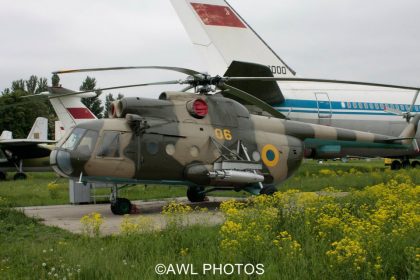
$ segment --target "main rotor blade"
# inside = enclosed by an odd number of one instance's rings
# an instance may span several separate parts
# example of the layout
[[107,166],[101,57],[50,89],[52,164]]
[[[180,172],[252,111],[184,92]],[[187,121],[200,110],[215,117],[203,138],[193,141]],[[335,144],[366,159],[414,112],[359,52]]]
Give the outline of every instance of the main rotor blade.
[[76,92],[65,94],[59,95],[62,96],[75,95],[84,93],[93,92],[110,90],[126,88],[141,87],[146,86],[161,85],[165,85],[180,84],[183,82],[180,80],[169,80],[171,81],[156,82],[148,83],[136,84],[119,86],[115,86],[111,87],[101,88],[90,90]]
[[173,71],[185,74],[194,76],[195,75],[202,75],[204,74],[197,71],[185,68],[176,67],[164,66],[128,66],[126,67],[117,67],[95,68],[73,69],[66,70],[62,70],[51,72],[54,74],[64,74],[73,73],[90,72],[107,71],[124,70],[143,69],[147,69],[168,70]]
[[388,84],[375,83],[363,82],[343,80],[320,79],[310,78],[289,78],[269,77],[222,77],[223,82],[236,81],[246,81],[250,80],[257,81],[290,81],[311,82],[330,83],[347,84],[358,85],[375,86],[380,87],[395,88],[407,90],[420,90],[420,87],[416,87],[404,86]]
[[228,92],[228,93],[249,103],[256,106],[272,115],[272,116],[277,118],[286,119],[286,116],[281,113],[265,102],[258,98],[243,91],[239,89],[226,84],[221,85],[223,86],[219,86],[220,89],[229,91]]

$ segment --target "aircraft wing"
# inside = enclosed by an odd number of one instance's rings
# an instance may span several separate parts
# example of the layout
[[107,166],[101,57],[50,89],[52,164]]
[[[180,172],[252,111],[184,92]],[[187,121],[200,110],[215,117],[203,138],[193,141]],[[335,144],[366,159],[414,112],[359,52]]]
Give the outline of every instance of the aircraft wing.
[[56,141],[52,140],[28,139],[9,139],[7,140],[0,140],[0,149],[5,153],[8,158],[12,157],[20,159],[24,159],[44,157],[48,156],[52,150],[46,145],[56,143]]
[[5,147],[20,146],[32,146],[40,144],[54,144],[58,141],[54,140],[50,140],[32,139],[9,139],[7,140],[0,140],[0,146],[1,148]]

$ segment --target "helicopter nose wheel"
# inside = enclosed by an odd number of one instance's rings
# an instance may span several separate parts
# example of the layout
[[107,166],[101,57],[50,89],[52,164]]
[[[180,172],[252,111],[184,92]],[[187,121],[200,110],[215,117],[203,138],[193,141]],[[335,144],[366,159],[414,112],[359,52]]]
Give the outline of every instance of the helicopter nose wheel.
[[115,201],[111,203],[111,212],[116,215],[121,215],[130,214],[131,212],[132,206],[131,201],[125,198],[116,198],[116,200]]
[[130,185],[119,186],[115,185],[111,188],[111,194],[110,198],[111,206],[111,212],[115,215],[123,215],[132,213],[132,210],[136,208],[134,206],[129,199],[123,198],[118,197],[118,191],[123,188],[124,188]]
[[201,202],[206,200],[206,193],[204,187],[200,186],[189,186],[187,192],[187,197],[190,202]]

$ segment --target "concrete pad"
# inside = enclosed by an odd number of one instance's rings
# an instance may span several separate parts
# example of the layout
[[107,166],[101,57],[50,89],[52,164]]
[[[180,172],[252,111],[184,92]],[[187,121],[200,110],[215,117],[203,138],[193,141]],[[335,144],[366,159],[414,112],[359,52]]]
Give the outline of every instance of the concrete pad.
[[[80,219],[84,216],[94,212],[100,213],[105,220],[101,227],[101,233],[105,235],[116,234],[120,233],[120,227],[123,217],[112,214],[109,204],[90,204],[88,205],[65,205],[43,206],[23,207],[17,208],[28,216],[40,219],[43,224],[50,226],[56,226],[74,233],[81,233],[81,226]],[[139,209],[139,214],[131,214],[129,218],[144,217],[150,222],[150,230],[158,230],[164,228],[167,223],[166,217],[160,213],[163,207],[173,201],[184,203],[193,207],[207,208],[210,210],[204,212],[198,211],[187,215],[185,222],[189,224],[204,224],[213,225],[220,224],[224,221],[224,217],[217,209],[221,202],[233,198],[219,197],[209,197],[209,201],[197,203],[191,203],[184,197],[175,199],[155,201],[137,201],[131,202]]]

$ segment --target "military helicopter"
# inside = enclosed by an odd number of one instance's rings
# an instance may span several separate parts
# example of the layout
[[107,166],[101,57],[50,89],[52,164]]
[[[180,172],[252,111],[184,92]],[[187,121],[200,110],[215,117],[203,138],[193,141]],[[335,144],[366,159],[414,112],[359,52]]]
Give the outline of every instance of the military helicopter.
[[[387,156],[404,151],[419,150],[414,139],[420,116],[414,116],[398,138],[382,135],[288,120],[285,116],[260,99],[228,84],[229,81],[247,81],[251,80],[273,82],[278,78],[270,77],[214,77],[190,69],[159,66],[125,67],[82,69],[53,72],[58,74],[79,72],[134,69],[159,69],[176,71],[188,75],[186,79],[103,88],[101,90],[158,85],[180,84],[188,86],[181,92],[163,92],[158,99],[127,97],[113,103],[111,109],[112,118],[94,120],[77,124],[71,132],[60,141],[49,157],[54,170],[62,176],[76,178],[85,183],[98,181],[114,183],[111,194],[111,211],[118,215],[130,213],[132,206],[130,200],[118,197],[118,191],[127,185],[156,183],[188,186],[187,197],[192,202],[204,201],[207,193],[216,190],[245,190],[254,194],[272,194],[275,190],[275,186],[290,177],[299,167],[305,154],[310,156],[310,151],[305,150],[305,141],[333,143],[352,148],[354,156]],[[252,115],[246,107],[231,96],[258,107],[269,114]],[[194,87],[195,93],[186,92]]]

